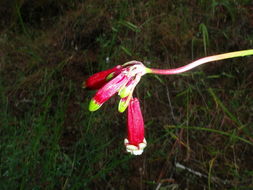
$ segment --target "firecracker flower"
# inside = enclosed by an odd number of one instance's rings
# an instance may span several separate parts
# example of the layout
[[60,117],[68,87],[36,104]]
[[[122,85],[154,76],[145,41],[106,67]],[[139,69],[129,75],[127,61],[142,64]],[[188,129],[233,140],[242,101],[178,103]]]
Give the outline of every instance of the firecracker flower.
[[124,141],[124,143],[126,147],[126,151],[129,152],[134,155],[140,155],[142,154],[145,147],[146,147],[147,143],[144,137],[144,124],[143,117],[141,111],[139,100],[136,98],[131,98],[130,102],[129,103],[127,114],[127,137]]
[[126,63],[104,71],[96,73],[87,79],[83,84],[83,88],[94,89],[99,89],[95,95],[90,102],[89,107],[89,111],[95,111],[99,109],[102,105],[105,102],[111,97],[117,93],[121,99],[119,103],[118,108],[119,112],[124,112],[128,107],[128,135],[124,142],[127,151],[134,155],[138,155],[142,154],[143,150],[146,146],[146,141],[144,137],[144,123],[140,107],[139,99],[133,97],[133,93],[136,86],[139,82],[142,76],[149,73],[149,74],[172,75],[182,73],[190,70],[196,67],[209,62],[215,61],[244,56],[253,55],[253,49],[248,49],[250,50],[245,50],[210,56],[199,59],[187,65],[178,68],[170,69],[160,69],[148,68],[144,66],[141,62],[135,61],[131,61]]

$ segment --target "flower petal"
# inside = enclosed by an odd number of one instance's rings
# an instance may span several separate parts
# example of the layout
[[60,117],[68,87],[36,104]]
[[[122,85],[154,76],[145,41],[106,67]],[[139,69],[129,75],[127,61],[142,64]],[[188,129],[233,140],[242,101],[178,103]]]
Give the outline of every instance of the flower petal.
[[134,145],[129,144],[129,142],[126,138],[124,141],[124,143],[126,147],[126,151],[133,155],[141,155],[143,153],[144,149],[147,145],[147,143],[145,139],[145,137],[143,141],[143,142],[139,144],[139,145],[138,147]]

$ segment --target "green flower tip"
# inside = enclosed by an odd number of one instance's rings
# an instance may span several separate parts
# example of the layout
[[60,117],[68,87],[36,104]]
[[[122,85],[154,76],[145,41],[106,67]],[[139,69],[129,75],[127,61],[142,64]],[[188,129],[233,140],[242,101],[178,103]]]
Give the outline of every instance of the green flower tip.
[[93,112],[94,111],[98,110],[101,106],[102,105],[97,104],[93,98],[90,102],[89,107],[89,111]]
[[120,100],[118,107],[118,111],[122,113],[126,110],[127,106],[128,106],[125,101]]

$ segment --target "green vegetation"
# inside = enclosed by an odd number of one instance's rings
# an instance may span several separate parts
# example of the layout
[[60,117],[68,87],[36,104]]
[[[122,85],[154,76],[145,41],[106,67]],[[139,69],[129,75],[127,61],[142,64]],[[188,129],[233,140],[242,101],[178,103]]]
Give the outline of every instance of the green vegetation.
[[81,88],[82,82],[91,74],[131,60],[138,60],[153,68],[170,68],[182,66],[204,56],[253,48],[253,27],[252,0],[232,1],[227,0],[197,1],[153,1],[124,1],[72,0],[5,1],[0,1],[0,135],[0,190],[7,190],[34,190],[127,189],[225,189],[238,190],[253,189],[253,124],[252,113],[253,105],[252,88],[253,84],[252,65],[253,57],[236,58],[207,64],[184,74],[172,76],[144,76],[135,91],[140,99],[145,120],[147,145],[143,155],[137,157],[126,154],[123,142],[126,135],[126,127],[125,114],[118,113],[117,106],[118,98],[113,98],[101,107],[99,111],[92,113],[88,112],[88,103],[94,93]]

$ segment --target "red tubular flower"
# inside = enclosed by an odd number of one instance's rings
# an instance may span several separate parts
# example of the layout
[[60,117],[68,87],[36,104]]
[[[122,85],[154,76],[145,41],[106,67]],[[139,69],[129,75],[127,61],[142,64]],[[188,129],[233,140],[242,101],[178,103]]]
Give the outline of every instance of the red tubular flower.
[[116,67],[103,71],[96,73],[88,78],[83,84],[83,88],[94,89],[98,89],[105,85],[109,80],[118,75],[121,71],[123,67],[121,65],[117,65]]
[[127,121],[128,127],[128,135],[127,139],[125,139],[124,143],[126,147],[127,152],[129,152],[134,155],[141,155],[143,151],[144,148],[146,147],[147,143],[144,137],[144,124],[143,117],[141,111],[139,102],[137,98],[132,98],[130,101],[128,108],[128,123]]
[[89,106],[89,110],[91,111],[95,111],[100,108],[102,104],[119,91],[119,89],[123,86],[129,81],[130,77],[125,74],[127,73],[121,72],[120,74],[110,81],[97,91],[97,92],[91,101]]

